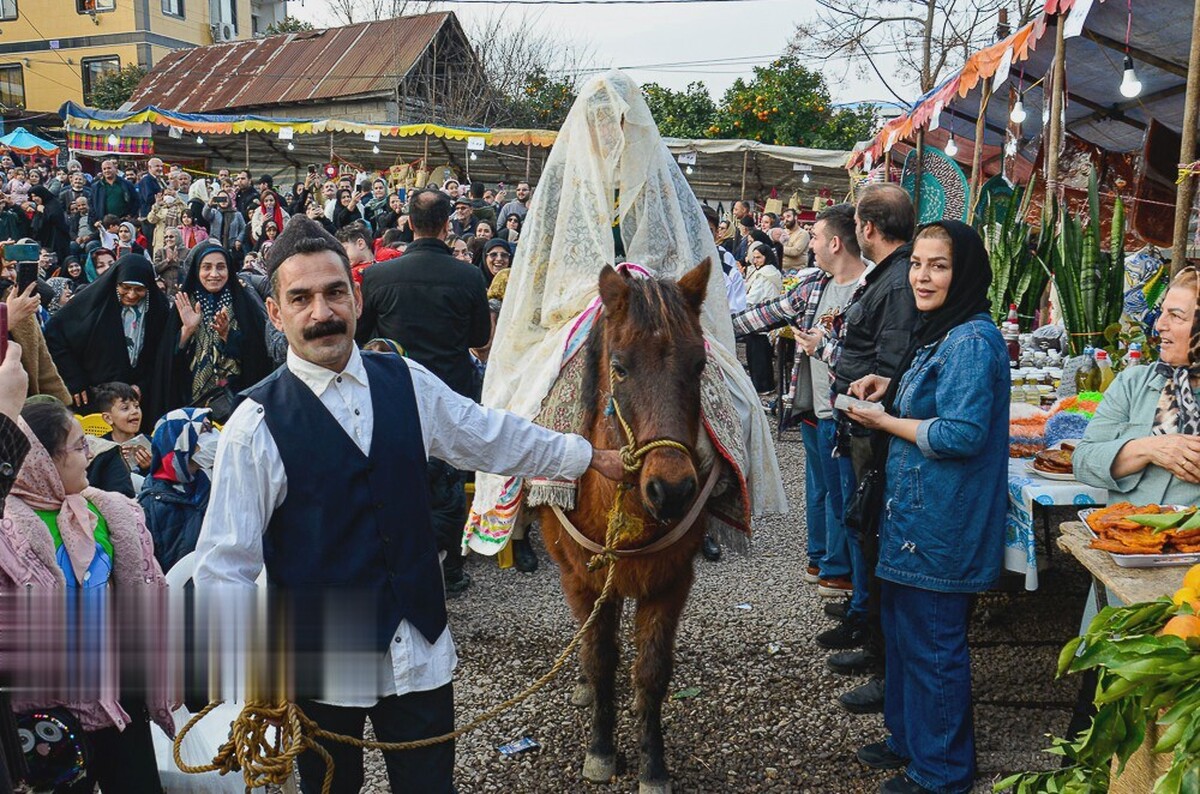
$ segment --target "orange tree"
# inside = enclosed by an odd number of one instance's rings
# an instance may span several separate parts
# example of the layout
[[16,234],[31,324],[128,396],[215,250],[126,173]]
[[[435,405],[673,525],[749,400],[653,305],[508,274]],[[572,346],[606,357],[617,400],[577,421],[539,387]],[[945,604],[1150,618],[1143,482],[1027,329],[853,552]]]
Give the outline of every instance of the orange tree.
[[784,56],[765,66],[754,68],[754,78],[748,81],[740,78],[726,91],[713,124],[708,128],[706,138],[742,138],[780,145],[838,149],[850,149],[855,142],[870,137],[876,122],[875,109],[869,106],[855,110],[834,108],[829,91],[820,73],[806,69],[795,56]]
[[710,138],[710,130],[716,122],[717,107],[703,82],[691,82],[684,91],[678,91],[652,83],[642,85],[642,91],[661,134],[665,136],[690,139]]

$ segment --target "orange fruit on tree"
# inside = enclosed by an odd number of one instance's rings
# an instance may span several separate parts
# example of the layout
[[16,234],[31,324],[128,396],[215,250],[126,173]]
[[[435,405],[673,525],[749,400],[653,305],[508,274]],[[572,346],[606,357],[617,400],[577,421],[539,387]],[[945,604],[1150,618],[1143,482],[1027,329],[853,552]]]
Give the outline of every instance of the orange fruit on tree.
[[1200,637],[1200,617],[1193,615],[1177,615],[1169,620],[1160,633],[1163,635],[1169,635],[1187,639],[1191,637]]
[[1177,591],[1172,598],[1173,603],[1177,606],[1181,606],[1186,603],[1191,606],[1193,613],[1200,614],[1200,594],[1195,587],[1184,586]]
[[1183,587],[1191,587],[1200,592],[1200,563],[1191,567],[1186,573],[1183,582]]

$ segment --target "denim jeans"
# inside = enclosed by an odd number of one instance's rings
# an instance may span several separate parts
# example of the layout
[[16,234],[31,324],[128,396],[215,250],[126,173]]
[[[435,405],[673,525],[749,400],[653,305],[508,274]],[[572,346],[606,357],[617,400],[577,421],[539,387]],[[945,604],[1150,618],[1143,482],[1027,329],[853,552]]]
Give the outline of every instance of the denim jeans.
[[861,548],[850,541],[844,519],[844,506],[853,494],[856,486],[856,480],[850,459],[846,457],[835,458],[837,423],[831,420],[818,420],[817,432],[819,452],[822,462],[828,496],[825,524],[826,538],[826,555],[821,565],[823,576],[849,577],[854,587],[850,608],[850,614],[860,615],[865,614],[866,568],[862,561]]
[[806,521],[807,529],[807,553],[810,566],[821,566],[821,561],[826,553],[826,486],[822,468],[822,461],[817,442],[817,427],[803,420],[800,424],[801,435],[805,449],[805,467],[806,471],[805,488]]
[[884,580],[882,586],[882,623],[887,659],[885,686],[884,721],[890,735],[888,744],[892,751],[911,759],[906,771],[913,781],[938,794],[961,794],[972,791],[976,771],[970,667],[967,638],[968,621],[973,594],[949,593],[921,589]]

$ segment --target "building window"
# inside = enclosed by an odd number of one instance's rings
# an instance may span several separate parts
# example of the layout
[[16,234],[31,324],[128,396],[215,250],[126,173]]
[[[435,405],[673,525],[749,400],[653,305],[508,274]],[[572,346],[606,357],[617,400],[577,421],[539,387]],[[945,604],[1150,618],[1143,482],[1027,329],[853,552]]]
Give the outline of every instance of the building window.
[[162,12],[167,15],[181,18],[185,18],[184,7],[184,0],[162,0]]
[[9,65],[0,65],[0,104],[5,110],[25,106],[25,96],[22,67],[16,63]]
[[97,79],[106,74],[120,70],[120,60],[118,56],[104,56],[95,58],[86,58],[82,60],[83,99],[85,105],[90,105],[93,88]]
[[116,0],[76,0],[77,14],[90,13],[107,12],[115,10],[115,4]]
[[16,20],[18,16],[17,0],[0,0],[0,21],[9,21]]

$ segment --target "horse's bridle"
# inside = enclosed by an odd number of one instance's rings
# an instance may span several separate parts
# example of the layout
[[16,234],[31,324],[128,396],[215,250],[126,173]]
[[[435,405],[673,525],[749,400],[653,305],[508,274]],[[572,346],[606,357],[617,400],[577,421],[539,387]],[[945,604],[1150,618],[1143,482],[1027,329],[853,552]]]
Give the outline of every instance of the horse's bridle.
[[[622,499],[634,486],[624,481],[618,484],[617,494],[609,514],[609,529],[604,547],[584,535],[573,525],[559,506],[551,504],[555,516],[571,538],[584,549],[596,555],[588,564],[589,570],[595,570],[613,559],[649,555],[669,547],[683,537],[692,526],[702,510],[715,485],[719,475],[720,459],[716,458],[704,484],[688,512],[669,533],[644,546],[633,548],[613,548],[613,542],[619,539],[620,531],[613,526],[622,524],[627,519],[620,507]],[[618,450],[625,471],[632,474],[641,470],[646,455],[656,449],[667,448],[679,450],[692,459],[692,451],[681,442],[665,438],[654,439],[639,446],[632,428],[625,419],[612,386],[624,379],[610,366],[610,385],[609,406],[626,441]]]

